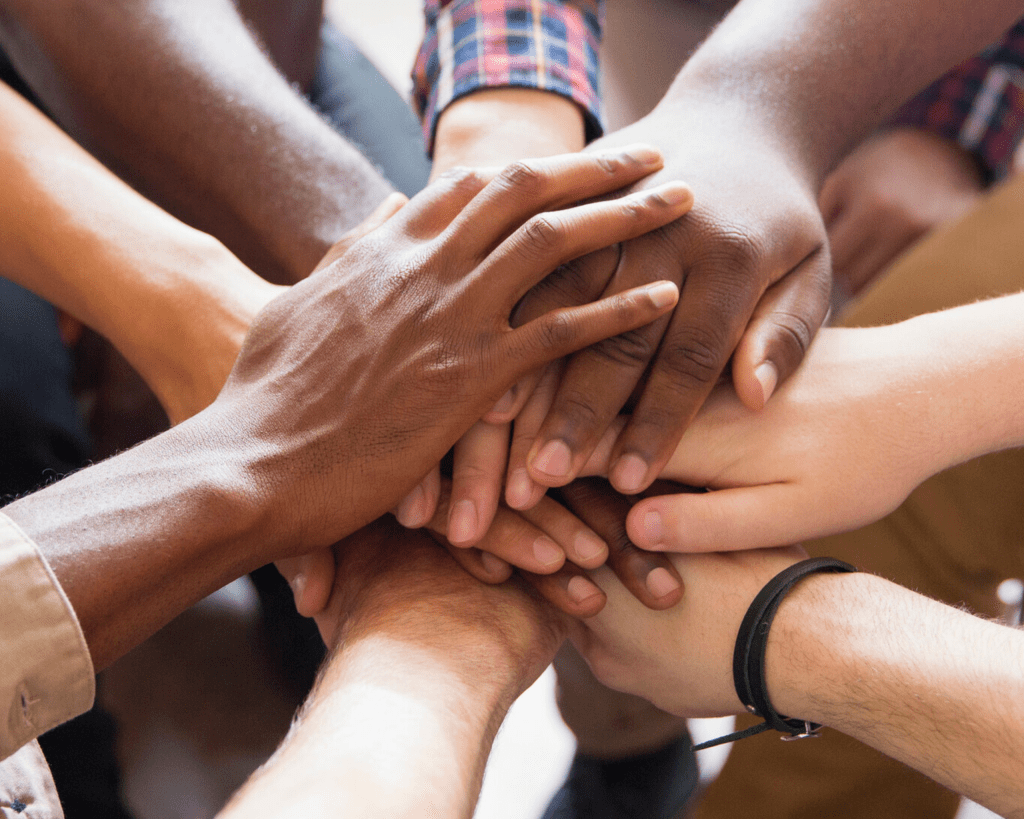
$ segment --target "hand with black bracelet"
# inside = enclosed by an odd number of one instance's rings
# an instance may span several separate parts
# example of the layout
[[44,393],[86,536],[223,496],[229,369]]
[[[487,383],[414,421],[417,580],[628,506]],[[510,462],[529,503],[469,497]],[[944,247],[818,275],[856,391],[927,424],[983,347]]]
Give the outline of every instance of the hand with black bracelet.
[[787,588],[781,573],[802,562],[803,550],[790,548],[670,556],[686,590],[681,603],[666,611],[654,612],[641,605],[605,567],[590,574],[608,597],[603,611],[579,624],[571,638],[599,680],[611,687],[644,697],[666,711],[684,716],[714,716],[747,712],[736,685],[733,662],[745,615],[764,587],[781,592],[775,617],[757,617],[762,629],[767,624],[762,674],[756,651],[740,651],[773,711],[794,721],[831,726],[893,757],[1007,817],[1024,817],[1024,735],[1008,727],[1024,724],[1024,632],[987,621],[866,573],[810,573]]

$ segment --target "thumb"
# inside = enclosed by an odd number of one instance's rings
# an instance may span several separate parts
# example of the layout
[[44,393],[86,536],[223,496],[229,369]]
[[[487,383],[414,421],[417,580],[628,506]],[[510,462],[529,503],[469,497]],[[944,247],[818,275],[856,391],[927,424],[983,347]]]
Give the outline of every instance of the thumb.
[[797,369],[830,308],[831,282],[830,258],[826,249],[818,249],[787,275],[765,292],[755,311],[733,356],[733,380],[736,391],[744,405],[755,411],[762,409],[777,387]]
[[628,536],[635,545],[647,550],[683,553],[759,549],[791,544],[805,538],[827,533],[829,522],[816,519],[814,511],[802,503],[793,484],[776,483],[753,487],[725,489],[699,494],[664,495],[643,500],[630,510],[626,524]]
[[298,613],[305,617],[312,617],[320,613],[327,607],[333,587],[336,568],[332,549],[328,548],[295,558],[290,558],[277,561],[275,565],[292,589]]

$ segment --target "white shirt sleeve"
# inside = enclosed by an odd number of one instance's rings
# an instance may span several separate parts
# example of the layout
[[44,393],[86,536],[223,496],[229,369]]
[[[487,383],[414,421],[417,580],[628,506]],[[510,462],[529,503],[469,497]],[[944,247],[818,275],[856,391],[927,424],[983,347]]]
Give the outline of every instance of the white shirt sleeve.
[[20,748],[17,752],[0,762],[0,818],[5,819],[63,819],[62,807],[48,766],[37,742],[31,741]]
[[41,734],[89,709],[95,697],[94,671],[84,636],[69,602],[47,563],[34,544],[11,519],[0,513],[0,699],[0,760],[7,758]]

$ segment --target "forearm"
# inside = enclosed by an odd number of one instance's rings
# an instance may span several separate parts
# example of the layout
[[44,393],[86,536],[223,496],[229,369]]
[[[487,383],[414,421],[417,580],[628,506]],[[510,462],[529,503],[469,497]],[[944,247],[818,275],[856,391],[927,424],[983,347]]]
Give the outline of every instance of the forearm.
[[493,736],[517,691],[515,669],[504,663],[489,668],[490,673],[468,676],[460,666],[458,646],[435,651],[407,639],[389,637],[386,631],[346,642],[328,663],[314,691],[281,749],[231,801],[220,816],[246,816],[264,811],[266,805],[274,803],[276,815],[302,817],[331,814],[386,819],[427,816],[471,818]]
[[292,282],[308,274],[332,243],[369,213],[390,189],[370,164],[307,105],[262,53],[230,0],[186,4],[136,0],[111,3],[88,0],[62,0],[42,6],[32,2],[11,2],[0,20],[3,45],[53,114],[82,142],[140,189],[194,225],[217,236],[263,276]]
[[97,671],[128,651],[190,605],[230,581],[274,558],[265,520],[260,520],[252,475],[240,459],[228,436],[212,434],[209,411],[135,448],[13,502],[2,510],[35,542],[53,570],[81,623]]
[[[554,0],[540,5],[529,0],[425,0],[426,33],[414,69],[414,102],[423,119],[425,137],[434,159],[434,176],[453,166],[503,165],[515,160],[576,151],[600,132],[597,57],[601,39],[601,0]],[[501,27],[492,23],[499,18],[505,22]]]
[[581,109],[568,98],[537,89],[502,88],[479,91],[456,101],[440,115],[435,135],[433,177],[455,166],[474,167],[500,167],[520,159],[548,156],[579,151],[585,146],[584,121]]
[[828,170],[864,136],[903,102],[947,69],[998,38],[1020,15],[1020,3],[1003,0],[978,6],[961,0],[944,0],[938,4],[919,0],[909,4],[865,3],[848,0],[743,0],[684,67],[658,109],[663,114],[703,99],[732,100],[739,128],[752,116],[768,126],[783,154],[798,156],[812,183],[820,184]]
[[1024,633],[977,618],[870,575],[817,576],[802,582],[781,606],[768,640],[767,669],[770,697],[779,712],[820,722],[855,737],[1007,817],[1024,817],[1024,738],[1018,729],[1024,722]]
[[0,273],[49,300],[107,337],[144,377],[173,415],[180,417],[190,414],[213,399],[224,381],[251,320],[276,289],[250,271],[219,242],[183,224],[138,195],[99,164],[27,102],[5,86],[0,86],[0,111],[7,126],[0,137],[0,162],[5,182],[0,194],[0,221],[4,226],[4,241],[0,247]]
[[[917,317],[890,328],[893,355],[902,356],[901,386],[897,387],[903,408],[894,409],[902,420],[899,434],[918,439],[927,462],[922,479],[951,466],[989,452],[1024,444],[1024,361],[1021,356],[1024,349],[1024,294],[1016,294]],[[874,399],[881,407],[893,397],[879,389]]]

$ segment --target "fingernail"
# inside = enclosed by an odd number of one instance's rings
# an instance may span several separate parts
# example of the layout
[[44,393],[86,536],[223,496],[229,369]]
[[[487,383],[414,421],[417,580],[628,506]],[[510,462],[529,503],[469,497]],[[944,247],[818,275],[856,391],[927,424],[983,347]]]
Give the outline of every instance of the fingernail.
[[629,494],[639,492],[644,483],[648,469],[646,462],[635,454],[627,454],[619,459],[612,472],[612,482],[617,490],[623,493]]
[[661,165],[663,158],[660,152],[652,146],[644,144],[635,144],[621,149],[621,154],[629,157],[643,165],[650,166]]
[[774,364],[769,361],[765,361],[754,370],[754,375],[761,386],[765,404],[773,393],[778,381],[778,371]]
[[601,594],[600,590],[593,583],[583,576],[577,575],[573,575],[569,580],[566,587],[566,591],[570,600],[579,605],[581,605],[596,596]]
[[532,495],[533,483],[525,469],[516,469],[508,480],[506,487],[506,501],[512,509],[521,509],[527,505]]
[[655,510],[649,510],[642,515],[640,528],[641,542],[637,542],[636,545],[644,547],[651,547],[659,544],[664,540],[664,535],[662,518],[659,512]]
[[448,538],[451,543],[456,544],[472,540],[476,534],[478,523],[477,511],[474,503],[469,500],[463,500],[454,504],[451,510],[449,518]]
[[647,290],[648,295],[655,307],[659,309],[675,304],[678,299],[679,292],[677,287],[674,283],[668,282],[661,282],[650,286]]
[[569,473],[571,468],[572,453],[566,444],[560,440],[553,440],[544,445],[533,459],[530,465],[537,471],[554,478],[566,477]]
[[290,580],[289,584],[293,592],[296,604],[299,602],[304,592],[307,581],[306,575],[303,573],[299,573]]
[[395,513],[396,520],[404,527],[412,529],[419,528],[426,524],[426,496],[421,483],[400,503]]
[[540,564],[546,567],[559,563],[564,559],[564,554],[560,548],[550,539],[542,536],[536,539],[533,545],[533,553]]
[[595,560],[607,552],[607,546],[604,541],[595,535],[589,532],[582,532],[577,534],[574,540],[574,550],[579,560],[590,561]]
[[494,406],[492,412],[496,414],[504,414],[509,412],[513,408],[516,398],[516,387],[510,388]]
[[659,567],[652,570],[647,576],[646,581],[646,585],[649,591],[656,599],[660,599],[678,591],[680,588],[680,584],[665,567]]
[[505,561],[487,552],[481,552],[481,562],[484,569],[488,574],[496,576],[502,575],[506,572],[508,565]]
[[676,181],[659,186],[647,192],[648,196],[657,198],[665,202],[670,205],[679,205],[690,202],[692,199],[693,195],[689,187],[684,183]]

